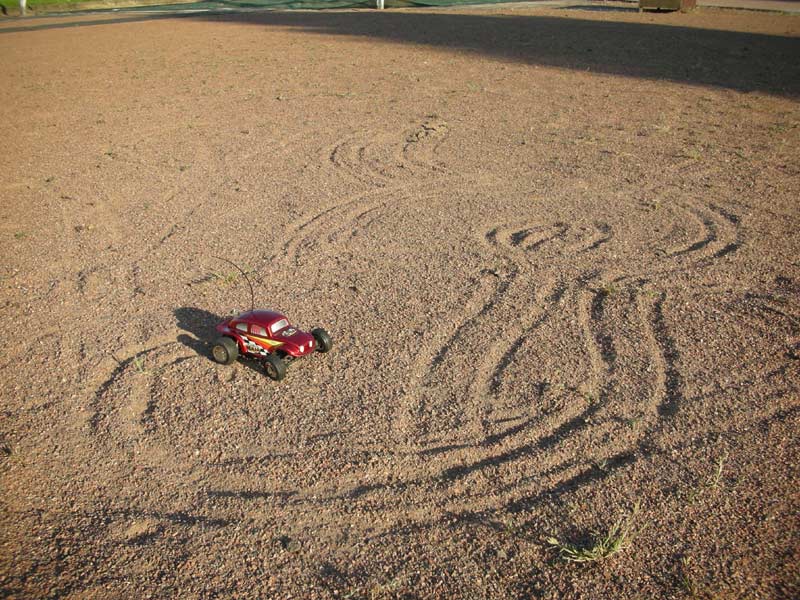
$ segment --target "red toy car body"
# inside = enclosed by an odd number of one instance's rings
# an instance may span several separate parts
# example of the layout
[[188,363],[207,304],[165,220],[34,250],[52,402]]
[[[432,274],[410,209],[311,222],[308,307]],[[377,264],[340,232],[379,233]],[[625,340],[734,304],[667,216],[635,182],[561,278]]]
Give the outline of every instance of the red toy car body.
[[293,327],[282,313],[269,310],[253,310],[233,316],[218,324],[215,329],[221,334],[211,349],[214,360],[222,364],[232,364],[239,355],[262,361],[267,375],[276,381],[284,378],[288,362],[315,352],[327,352],[332,348],[331,336],[323,329],[317,328],[308,333]]

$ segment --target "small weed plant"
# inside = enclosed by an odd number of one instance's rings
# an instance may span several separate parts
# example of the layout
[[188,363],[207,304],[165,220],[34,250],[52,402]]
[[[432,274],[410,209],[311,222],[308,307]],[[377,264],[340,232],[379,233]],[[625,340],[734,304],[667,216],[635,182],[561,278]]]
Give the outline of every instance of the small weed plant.
[[132,363],[136,371],[141,374],[146,373],[147,369],[146,370],[145,362],[143,358],[139,356],[135,356],[132,360]]
[[223,273],[219,273],[215,272],[211,274],[211,278],[217,281],[221,286],[225,287],[233,285],[237,282],[239,276],[236,272]]
[[681,572],[681,583],[688,594],[693,598],[699,597],[701,593],[701,589],[691,574],[690,569],[691,559],[684,556],[681,560],[682,571]]
[[[222,287],[229,287],[237,284],[241,278],[241,273],[236,271],[224,272],[215,272],[210,273],[208,279],[215,281]],[[251,275],[255,273],[255,270],[247,268],[243,271],[245,275]]]
[[692,491],[688,497],[690,505],[696,501],[708,491],[717,489],[723,481],[723,474],[728,457],[728,453],[723,453],[717,461],[714,469],[705,482]]
[[634,522],[639,510],[638,502],[634,507],[632,512],[627,518],[621,519],[614,523],[605,534],[595,533],[591,542],[582,546],[578,546],[562,542],[553,537],[547,538],[547,543],[553,548],[557,549],[560,557],[567,562],[585,563],[598,561],[608,558],[630,546],[635,535],[634,528]]
[[717,488],[722,480],[723,475],[723,471],[728,458],[727,453],[723,453],[720,457],[717,462],[716,467],[712,475],[707,482],[707,486],[713,488]]
[[601,296],[606,297],[614,295],[619,290],[615,287],[613,283],[609,283],[602,286],[598,291]]

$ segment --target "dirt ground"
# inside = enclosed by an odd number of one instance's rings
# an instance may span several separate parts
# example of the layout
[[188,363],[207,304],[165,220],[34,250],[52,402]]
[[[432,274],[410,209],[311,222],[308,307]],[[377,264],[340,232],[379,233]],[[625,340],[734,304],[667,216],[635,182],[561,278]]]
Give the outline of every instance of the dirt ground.
[[[125,15],[0,21],[1,206],[0,584],[5,598],[797,598],[800,551],[798,450],[800,337],[800,17],[726,11],[640,15],[627,5],[565,10],[507,6],[483,9],[261,13],[159,18]],[[300,327],[325,326],[336,348],[293,365],[283,383],[269,381],[257,363],[215,364],[207,351],[218,319],[251,303],[245,280],[218,255],[251,271],[258,306],[282,310]],[[633,542],[611,558],[588,564],[566,563],[546,539],[587,547],[621,518],[633,527]]]

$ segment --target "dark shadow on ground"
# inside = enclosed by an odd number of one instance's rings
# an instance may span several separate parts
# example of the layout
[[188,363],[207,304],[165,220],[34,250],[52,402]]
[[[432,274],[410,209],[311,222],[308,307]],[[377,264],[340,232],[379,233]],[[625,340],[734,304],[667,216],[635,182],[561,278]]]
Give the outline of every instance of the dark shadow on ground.
[[288,12],[212,15],[195,15],[190,18],[223,23],[239,22],[266,27],[291,27],[310,33],[364,37],[404,44],[438,47],[454,52],[476,53],[504,60],[576,70],[725,88],[748,92],[757,91],[790,96],[800,96],[800,38],[662,25],[647,22],[631,23],[595,21],[575,18],[529,15],[498,15],[395,12],[368,13],[339,12],[295,13]]
[[217,337],[215,326],[224,319],[205,310],[193,307],[181,307],[174,310],[174,314],[177,320],[177,327],[188,333],[177,336],[178,341],[194,351],[201,356],[213,361],[210,344]]
[[[703,29],[646,22],[608,22],[577,18],[580,11],[574,10],[572,18],[517,14],[501,15],[390,11],[326,12],[265,12],[209,13],[168,16],[222,23],[245,23],[253,26],[291,28],[314,34],[360,37],[411,45],[423,45],[455,52],[475,53],[502,60],[630,77],[718,87],[748,92],[757,91],[794,97],[800,95],[800,38],[793,37]],[[131,22],[129,17],[116,20],[45,24],[33,27],[44,28]],[[30,29],[29,27],[0,28],[0,33]],[[165,18],[162,14],[143,18]]]

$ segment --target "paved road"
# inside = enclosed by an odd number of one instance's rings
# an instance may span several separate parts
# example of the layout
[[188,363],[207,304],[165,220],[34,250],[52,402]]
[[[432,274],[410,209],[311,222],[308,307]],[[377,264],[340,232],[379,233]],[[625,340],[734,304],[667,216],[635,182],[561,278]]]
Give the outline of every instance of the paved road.
[[754,10],[771,11],[800,14],[800,1],[796,0],[697,0],[700,6]]
[[[704,7],[779,12],[800,14],[800,0],[697,0],[699,6]],[[533,0],[529,2],[513,3],[517,5],[521,4],[525,5],[551,7],[588,6],[598,3],[591,0],[582,1],[558,0]],[[620,4],[637,5],[639,0],[615,0]],[[609,5],[614,4],[613,0],[610,0]],[[497,4],[485,5],[488,6],[497,6]],[[450,7],[452,8],[464,8],[463,7]]]
[[[713,8],[725,8],[747,10],[779,12],[795,14],[800,14],[800,0],[697,0],[699,6]],[[592,0],[579,1],[569,0],[531,0],[527,2],[512,2],[516,6],[563,7],[583,7],[602,4]],[[610,0],[607,5],[620,4],[638,6],[638,0]],[[499,6],[495,4],[488,4],[486,5],[474,5],[442,7],[437,8],[447,8],[460,9],[479,6]]]

